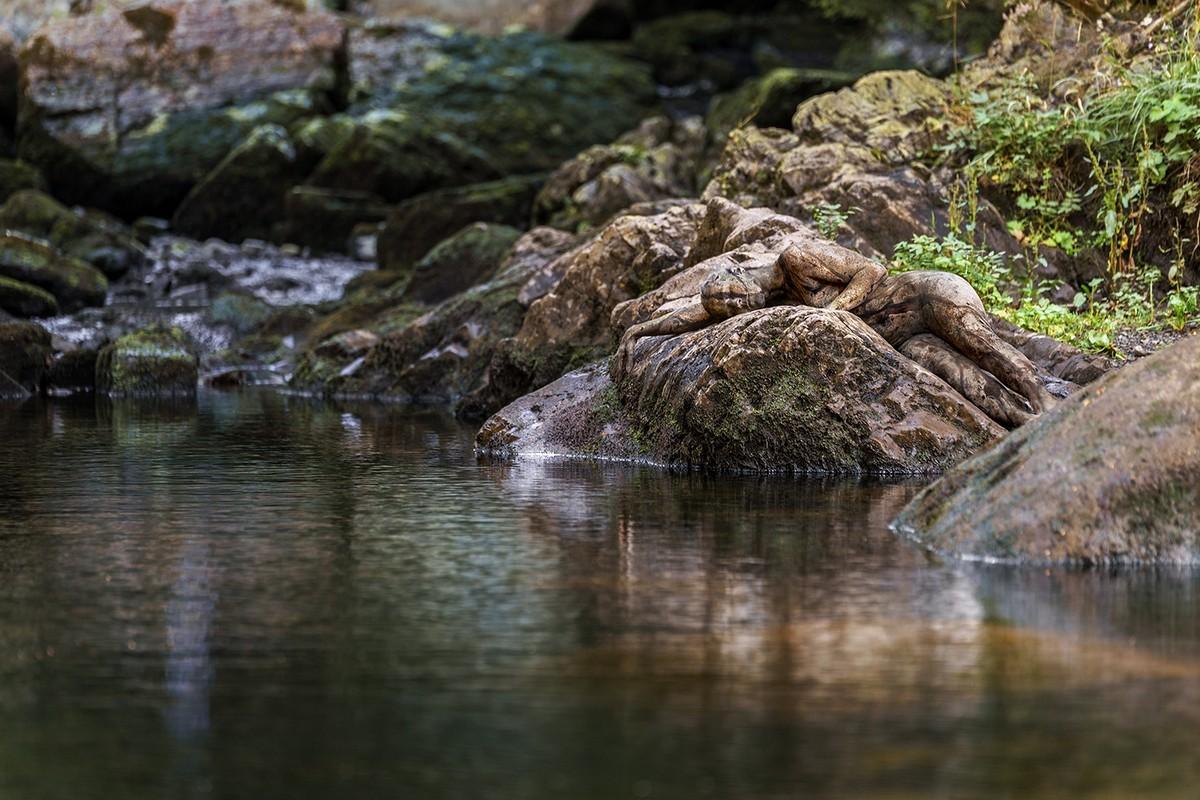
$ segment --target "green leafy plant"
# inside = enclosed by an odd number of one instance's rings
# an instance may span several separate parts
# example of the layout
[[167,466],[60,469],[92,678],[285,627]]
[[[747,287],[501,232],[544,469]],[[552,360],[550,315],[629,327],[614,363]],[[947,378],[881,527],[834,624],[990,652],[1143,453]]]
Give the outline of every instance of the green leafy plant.
[[811,214],[814,226],[823,237],[830,240],[836,240],[838,233],[853,214],[857,212],[858,208],[844,209],[840,204],[832,203],[821,203],[813,207]]

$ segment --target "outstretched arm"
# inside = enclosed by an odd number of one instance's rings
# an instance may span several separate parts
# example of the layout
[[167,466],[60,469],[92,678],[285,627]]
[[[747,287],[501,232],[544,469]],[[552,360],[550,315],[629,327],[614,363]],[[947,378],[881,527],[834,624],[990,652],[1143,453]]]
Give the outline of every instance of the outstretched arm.
[[807,287],[823,285],[837,285],[845,288],[824,307],[837,310],[852,310],[860,305],[886,274],[885,268],[860,254],[830,242],[814,240],[800,245],[791,245],[780,255],[780,264],[795,285]]
[[622,374],[627,367],[636,347],[637,340],[649,336],[676,335],[701,329],[714,320],[697,297],[694,301],[670,313],[630,327],[624,332],[614,363],[614,374]]

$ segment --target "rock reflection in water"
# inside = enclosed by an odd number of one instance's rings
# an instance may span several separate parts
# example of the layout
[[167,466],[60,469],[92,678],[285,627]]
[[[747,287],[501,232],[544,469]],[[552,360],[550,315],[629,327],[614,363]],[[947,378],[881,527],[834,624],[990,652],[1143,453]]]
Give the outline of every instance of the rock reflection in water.
[[201,396],[197,405],[44,404],[0,411],[0,797],[327,797],[332,796],[525,797],[1191,797],[1200,775],[1195,743],[1200,731],[1200,581],[1194,573],[999,570],[938,563],[885,528],[918,486],[686,475],[572,462],[476,463],[469,430],[437,415],[366,406],[331,407],[266,393]]

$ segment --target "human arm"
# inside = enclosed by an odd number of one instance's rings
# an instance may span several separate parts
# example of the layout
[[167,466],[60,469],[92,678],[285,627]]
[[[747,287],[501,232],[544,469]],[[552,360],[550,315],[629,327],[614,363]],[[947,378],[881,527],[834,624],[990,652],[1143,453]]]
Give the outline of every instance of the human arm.
[[652,336],[677,335],[701,329],[714,320],[698,298],[668,314],[629,327],[624,333],[614,361],[614,374],[621,374],[626,370],[635,351],[637,342],[641,338]]
[[824,286],[842,286],[844,288],[823,306],[835,310],[852,310],[860,305],[887,273],[884,267],[860,254],[830,242],[813,240],[789,246],[780,256],[780,264],[793,285],[800,287],[809,294],[809,299],[822,295]]

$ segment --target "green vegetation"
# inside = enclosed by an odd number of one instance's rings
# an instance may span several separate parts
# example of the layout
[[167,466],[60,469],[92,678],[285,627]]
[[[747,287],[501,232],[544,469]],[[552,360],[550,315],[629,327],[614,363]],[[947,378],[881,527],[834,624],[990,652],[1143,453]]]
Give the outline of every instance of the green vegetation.
[[[977,288],[991,312],[1027,328],[1051,335],[1091,351],[1115,351],[1114,334],[1121,329],[1163,327],[1181,329],[1198,321],[1196,277],[1200,242],[1200,53],[1194,45],[1200,26],[1194,21],[1189,28],[1164,35],[1149,54],[1130,59],[1112,42],[1096,73],[1085,77],[1089,88],[1077,95],[1061,86],[1041,87],[1028,75],[1011,76],[959,97],[954,123],[935,156],[939,163],[959,169],[964,177],[952,202],[951,235],[941,239],[918,237],[896,249],[895,269],[936,268],[961,274]],[[975,246],[975,209],[981,194],[997,204],[1008,220],[1008,230],[1025,248],[1024,258],[1013,260]],[[1050,301],[1060,286],[1037,278],[1032,267],[1058,251],[1077,263],[1074,301],[1067,305]]]

